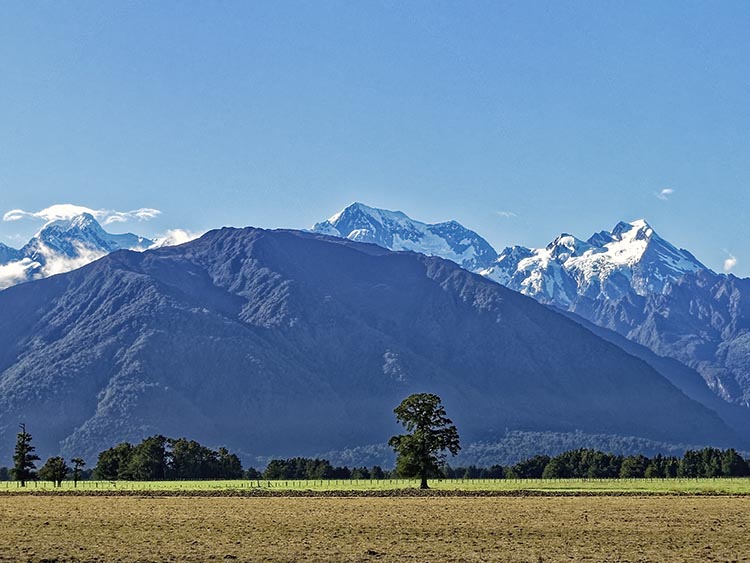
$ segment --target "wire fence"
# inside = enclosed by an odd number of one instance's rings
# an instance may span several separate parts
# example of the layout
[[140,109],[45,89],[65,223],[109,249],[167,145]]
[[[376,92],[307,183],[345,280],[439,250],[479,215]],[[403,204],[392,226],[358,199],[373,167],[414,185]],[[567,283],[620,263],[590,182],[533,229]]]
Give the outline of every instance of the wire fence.
[[[243,480],[139,481],[63,481],[60,487],[49,481],[29,481],[24,488],[18,481],[0,481],[0,492],[66,491],[173,491],[267,489],[284,490],[318,490],[325,491],[348,490],[383,490],[419,487],[419,480],[411,479],[334,479],[312,480],[262,480]],[[670,492],[718,492],[740,494],[750,494],[750,478],[723,477],[719,478],[627,478],[524,479],[430,479],[430,488],[448,490],[566,490]]]

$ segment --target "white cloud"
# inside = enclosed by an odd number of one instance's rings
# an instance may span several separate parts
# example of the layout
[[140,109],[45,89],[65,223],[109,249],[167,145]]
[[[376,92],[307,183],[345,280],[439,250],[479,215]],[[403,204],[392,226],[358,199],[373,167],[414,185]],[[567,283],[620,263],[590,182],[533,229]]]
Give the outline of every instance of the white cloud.
[[507,211],[503,210],[504,211],[497,211],[496,214],[501,217],[504,218],[513,218],[517,217],[517,214],[511,211]]
[[147,221],[155,218],[162,213],[161,211],[153,208],[142,208],[125,212],[113,211],[104,219],[103,223],[106,225],[113,223],[125,222],[132,219],[143,221]]
[[734,256],[730,254],[729,257],[724,260],[724,264],[723,267],[725,272],[728,273],[737,265],[738,261],[735,256]]
[[133,220],[144,221],[153,219],[160,215],[162,211],[151,208],[143,208],[127,211],[122,211],[102,209],[96,210],[87,207],[70,204],[56,204],[39,211],[31,212],[20,209],[10,210],[3,215],[3,221],[7,222],[28,219],[44,220],[46,222],[70,219],[84,213],[90,214],[105,225]]
[[47,257],[40,277],[47,277],[77,269],[98,259],[106,255],[105,251],[90,248],[80,243],[74,243],[74,247],[76,251],[75,257],[69,257],[60,255],[49,251],[45,253]]
[[666,201],[670,198],[670,196],[674,194],[675,190],[670,188],[665,188],[654,194],[656,197],[661,200]]
[[204,234],[204,232],[193,232],[181,229],[173,229],[167,231],[165,234],[155,239],[154,244],[149,248],[159,248],[167,246],[174,246],[186,243],[198,238]]
[[29,280],[32,272],[41,265],[29,258],[23,258],[25,259],[0,266],[0,290],[4,289],[22,282]]
[[0,290],[27,281],[44,278],[77,269],[106,255],[106,251],[88,247],[81,243],[73,243],[76,255],[72,257],[61,255],[43,244],[39,244],[39,249],[44,258],[44,263],[42,264],[28,257],[0,266]]

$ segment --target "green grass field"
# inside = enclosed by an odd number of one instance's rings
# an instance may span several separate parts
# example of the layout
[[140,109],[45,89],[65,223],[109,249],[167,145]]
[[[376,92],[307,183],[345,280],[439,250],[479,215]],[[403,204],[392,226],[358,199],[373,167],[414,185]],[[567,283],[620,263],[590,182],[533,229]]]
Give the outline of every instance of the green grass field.
[[[599,493],[690,494],[727,494],[750,495],[750,478],[717,478],[713,479],[576,479],[542,480],[487,479],[465,480],[458,479],[444,480],[430,480],[430,487],[435,490],[474,491],[531,491]],[[228,491],[257,489],[277,491],[375,491],[418,488],[419,482],[415,480],[384,480],[252,481],[243,480],[227,481],[154,481],[150,482],[108,481],[81,481],[75,490],[72,481],[65,481],[60,489],[49,482],[31,482],[24,490],[15,482],[0,482],[0,493],[71,491],[132,491],[155,492]]]

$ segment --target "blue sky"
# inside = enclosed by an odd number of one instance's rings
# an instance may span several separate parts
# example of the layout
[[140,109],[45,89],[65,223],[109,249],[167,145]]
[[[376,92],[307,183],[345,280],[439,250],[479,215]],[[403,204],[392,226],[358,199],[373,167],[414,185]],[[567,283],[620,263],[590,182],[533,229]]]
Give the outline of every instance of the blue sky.
[[[658,232],[720,272],[730,254],[736,258],[735,274],[750,276],[748,209],[750,178],[750,34],[750,2],[730,2],[95,2],[0,3],[0,212],[18,209],[34,212],[59,202],[123,211],[154,207],[162,213],[149,221],[130,220],[110,226],[151,236],[173,228],[201,231],[220,226],[307,227],[353,201],[402,211],[424,221],[456,219],[486,237],[498,249],[510,244],[544,245],[564,230],[584,238],[623,219],[646,218]],[[41,226],[37,219],[0,222],[0,241],[17,245]]]

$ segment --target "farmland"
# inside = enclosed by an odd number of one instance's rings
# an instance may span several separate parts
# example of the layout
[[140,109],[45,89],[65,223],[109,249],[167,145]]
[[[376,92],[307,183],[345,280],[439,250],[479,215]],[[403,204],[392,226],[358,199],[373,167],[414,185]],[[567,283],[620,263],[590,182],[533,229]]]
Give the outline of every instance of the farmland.
[[251,561],[368,562],[473,562],[652,561],[667,562],[750,561],[746,538],[750,523],[750,497],[642,496],[511,497],[281,498],[109,496],[53,496],[9,495],[0,498],[0,562],[158,562]]

